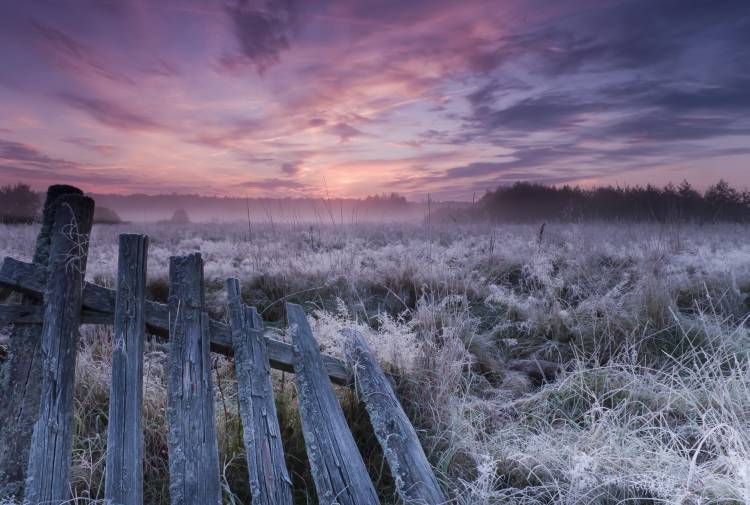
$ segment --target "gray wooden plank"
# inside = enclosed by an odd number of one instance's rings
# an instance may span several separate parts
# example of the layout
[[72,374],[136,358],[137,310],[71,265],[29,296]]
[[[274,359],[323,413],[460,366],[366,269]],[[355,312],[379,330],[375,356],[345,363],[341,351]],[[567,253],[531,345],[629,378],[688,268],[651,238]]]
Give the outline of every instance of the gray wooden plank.
[[221,505],[221,497],[218,456],[212,387],[208,329],[208,315],[205,309],[203,274],[203,263],[199,253],[170,258],[170,286],[169,305],[170,341],[167,398],[168,447],[170,476],[170,497],[172,505]]
[[[20,261],[7,256],[0,267],[0,286],[8,288],[31,296],[40,297],[44,289],[44,269],[38,265]],[[115,291],[86,281],[83,291],[83,308],[104,314],[97,322],[106,319],[111,325],[115,304]],[[265,336],[271,368],[293,372],[293,351],[291,345]],[[167,305],[147,300],[145,305],[147,330],[158,336],[167,336],[169,326]],[[211,338],[211,350],[226,355],[232,355],[231,333],[227,324],[214,320],[209,320],[209,331]],[[351,379],[348,368],[341,360],[326,355],[322,357],[324,367],[331,380],[339,384],[349,384]]]
[[[0,325],[12,324],[15,325],[41,325],[43,322],[44,309],[42,305],[0,304]],[[81,324],[113,324],[114,319],[114,315],[85,309],[81,311]]]
[[[11,330],[8,348],[9,352],[0,375],[0,424],[3,428],[0,432],[0,498],[11,497],[22,498],[28,462],[28,455],[34,424],[37,417],[41,395],[41,330],[41,326],[16,326]],[[45,272],[49,253],[51,231],[54,219],[54,202],[63,194],[82,194],[81,190],[70,186],[54,185],[48,188],[43,210],[41,227],[37,237],[33,261],[38,265],[42,273],[41,286],[43,292],[46,282]],[[29,297],[22,297],[21,306],[38,313],[38,323],[42,322],[42,307],[39,300]]]
[[17,305],[0,304],[0,324],[4,325],[10,323],[17,324],[40,324],[43,320],[43,307],[39,305],[15,304]]
[[112,377],[110,391],[105,478],[105,499],[115,505],[143,505],[143,453],[144,449],[142,413],[143,385],[143,359],[145,328],[145,297],[148,238],[144,235],[124,234],[119,236],[119,248],[116,304],[114,318],[112,365]]
[[322,505],[349,505],[378,504],[378,498],[352,435],[348,427],[341,407],[330,382],[323,371],[320,351],[302,308],[298,305],[286,303],[286,314],[293,341],[295,377],[299,398],[299,406],[306,448],[319,500]]
[[355,385],[360,394],[370,418],[373,429],[386,457],[400,497],[407,504],[434,505],[446,503],[446,499],[437,481],[421,446],[416,433],[394,392],[389,380],[381,369],[361,335],[356,330],[346,329],[342,331],[346,339],[351,359]]
[[240,283],[238,279],[227,279],[227,287],[230,328],[232,334],[234,350],[234,360],[238,383],[238,390],[245,448],[252,494],[252,504],[257,505],[292,505],[292,484],[285,464],[279,424],[274,399],[270,368],[263,331],[262,322],[255,308],[244,305],[240,297]]
[[41,340],[43,362],[41,399],[37,420],[34,427],[30,448],[25,494],[25,501],[34,504],[40,503],[61,504],[70,498],[69,482],[73,429],[73,398],[75,383],[75,367],[83,281],[87,258],[88,240],[93,221],[94,201],[90,198],[78,195],[66,195],[57,200],[49,254],[47,287],[45,293],[45,311]]

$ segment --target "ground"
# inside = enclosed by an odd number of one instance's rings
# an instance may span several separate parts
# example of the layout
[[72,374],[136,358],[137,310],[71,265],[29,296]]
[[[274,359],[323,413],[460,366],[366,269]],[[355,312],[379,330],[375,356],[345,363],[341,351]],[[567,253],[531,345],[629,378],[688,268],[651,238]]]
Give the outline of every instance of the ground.
[[[345,358],[339,328],[357,324],[384,366],[399,377],[399,394],[422,439],[423,446],[449,496],[458,504],[750,503],[750,378],[747,295],[750,290],[750,228],[738,225],[548,224],[540,234],[540,225],[415,225],[382,223],[308,224],[98,224],[91,239],[87,278],[112,286],[117,262],[116,236],[124,231],[149,234],[148,291],[151,299],[167,299],[168,256],[200,251],[204,257],[208,301],[213,318],[225,317],[224,280],[232,275],[241,278],[245,303],[258,306],[273,337],[284,339],[283,300],[304,304],[323,351]],[[84,326],[78,355],[74,484],[77,497],[101,499],[109,381],[110,329]],[[154,339],[146,350],[146,503],[168,503],[164,410],[166,345]],[[248,494],[232,361],[215,355],[216,410],[226,503],[246,502]],[[313,499],[290,374],[275,375],[284,441],[299,503]],[[392,483],[361,406],[347,389],[339,394],[383,503],[394,503]],[[31,225],[0,226],[0,254],[30,260],[37,228]],[[560,364],[558,376],[546,381],[533,370],[510,366],[524,358]]]

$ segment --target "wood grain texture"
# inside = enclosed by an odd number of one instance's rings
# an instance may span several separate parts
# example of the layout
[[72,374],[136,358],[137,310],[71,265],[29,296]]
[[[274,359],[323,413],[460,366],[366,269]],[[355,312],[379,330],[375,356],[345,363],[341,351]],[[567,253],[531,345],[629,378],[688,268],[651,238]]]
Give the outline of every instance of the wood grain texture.
[[[6,256],[0,268],[0,286],[4,287],[39,298],[44,291],[44,268]],[[86,282],[83,291],[84,322],[91,321],[98,324],[104,321],[112,324],[115,304],[115,293],[112,289]],[[145,306],[147,330],[156,336],[167,337],[169,328],[167,305],[147,300]],[[265,337],[271,368],[293,372],[293,353],[292,346],[278,340]],[[209,332],[211,339],[211,350],[226,355],[232,355],[232,342],[230,329],[227,324],[214,320],[209,320]],[[347,366],[340,360],[323,354],[322,358],[324,369],[332,381],[338,384],[350,384],[351,376]]]
[[205,308],[203,274],[203,263],[199,253],[185,256],[170,257],[170,284],[169,307],[170,340],[167,400],[168,445],[170,477],[170,497],[172,505],[221,505],[221,494],[209,347],[208,316]]
[[[8,346],[9,352],[0,374],[0,424],[3,428],[0,432],[0,498],[11,497],[22,498],[28,462],[28,455],[34,424],[37,417],[41,395],[41,326],[16,326],[11,331]],[[41,227],[37,237],[33,261],[37,264],[42,274],[42,293],[46,282],[46,267],[49,254],[51,232],[54,219],[54,202],[63,194],[82,194],[81,190],[70,186],[57,185],[49,187],[44,204]],[[31,313],[38,314],[37,322],[41,323],[43,309],[38,300],[30,297],[22,297],[20,306],[20,318]],[[7,316],[0,307],[0,318]]]
[[377,438],[382,448],[394,479],[399,496],[405,504],[436,505],[446,503],[446,499],[437,481],[422,448],[416,433],[395,394],[388,379],[378,364],[361,335],[354,330],[347,329],[342,331],[351,357],[355,385],[364,403]]
[[323,369],[320,350],[305,316],[303,309],[298,305],[286,303],[287,320],[293,341],[295,377],[299,398],[299,406],[306,448],[319,500],[322,505],[348,505],[379,504],[378,498],[332,386]]
[[45,311],[41,339],[42,356],[43,360],[41,400],[30,446],[25,495],[25,500],[31,504],[46,503],[55,505],[66,501],[70,498],[69,481],[73,428],[73,396],[75,384],[75,368],[83,282],[88,250],[88,239],[93,221],[94,201],[90,198],[78,195],[68,195],[57,199],[49,253],[47,285],[44,300]]
[[105,499],[114,505],[143,505],[143,453],[144,449],[142,413],[143,409],[143,359],[145,328],[145,298],[148,239],[145,235],[125,234],[119,236],[119,250],[113,340],[112,365],[112,377],[110,391],[105,476]]
[[238,390],[245,448],[252,494],[252,504],[257,505],[292,505],[292,485],[285,463],[280,430],[275,405],[268,357],[261,319],[255,308],[244,305],[240,297],[240,283],[238,279],[227,279],[229,318],[234,350],[234,360],[238,383]]
[[36,264],[43,265],[47,265],[49,256],[51,241],[51,233],[54,222],[55,212],[55,202],[61,197],[65,195],[83,195],[83,191],[78,188],[67,185],[53,185],[48,187],[46,196],[42,212],[42,219],[40,231],[37,237],[34,256],[32,261]]
[[[41,324],[43,321],[43,306],[35,304],[34,305],[20,304],[0,304],[0,325],[4,326],[7,324],[21,325],[28,324]],[[6,397],[3,397],[3,403]]]
[[[44,309],[42,305],[0,304],[0,325],[10,324],[17,325],[42,325],[44,316]],[[113,324],[114,316],[115,315],[84,309],[81,312],[81,324],[96,324],[109,325]]]

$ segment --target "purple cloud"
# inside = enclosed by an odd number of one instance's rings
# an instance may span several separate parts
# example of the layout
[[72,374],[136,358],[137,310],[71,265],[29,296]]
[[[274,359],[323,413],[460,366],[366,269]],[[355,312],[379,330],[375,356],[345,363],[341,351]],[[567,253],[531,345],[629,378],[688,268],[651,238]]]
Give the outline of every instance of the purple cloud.
[[341,143],[347,142],[353,138],[366,135],[365,133],[357,129],[346,123],[340,122],[327,128],[327,132],[333,135],[338,136]]
[[163,129],[166,127],[151,117],[128,110],[124,107],[110,101],[102,99],[90,97],[86,97],[71,93],[62,93],[58,96],[62,102],[71,107],[87,114],[104,125],[117,129],[128,131],[151,130],[158,130]]
[[236,186],[243,188],[263,190],[297,190],[306,188],[307,185],[293,180],[276,178],[264,178],[261,179],[246,181],[239,184]]
[[301,166],[297,163],[283,163],[280,168],[280,171],[284,174],[289,176],[293,176],[298,175],[301,171]]
[[274,64],[280,62],[280,55],[282,51],[289,49],[289,34],[296,20],[296,6],[294,0],[268,0],[261,2],[246,0],[236,0],[235,4],[226,6],[226,11],[232,24],[240,50],[239,54],[224,54],[220,61],[222,67],[230,69],[235,68],[246,62],[251,64],[261,73]]

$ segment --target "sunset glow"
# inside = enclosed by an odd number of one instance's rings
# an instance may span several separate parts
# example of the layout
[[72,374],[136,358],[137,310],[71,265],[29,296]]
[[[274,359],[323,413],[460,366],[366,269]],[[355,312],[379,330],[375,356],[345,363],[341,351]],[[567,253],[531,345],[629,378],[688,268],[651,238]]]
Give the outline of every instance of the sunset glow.
[[700,187],[723,177],[736,186],[750,185],[750,16],[746,1],[503,1],[304,1],[68,0],[1,3],[0,13],[0,183],[27,182],[40,189],[53,182],[67,182],[98,193],[191,193],[240,196],[358,196],[395,191],[417,200],[430,193],[441,199],[471,200],[473,193],[518,180],[589,185],[664,183],[687,178]]

